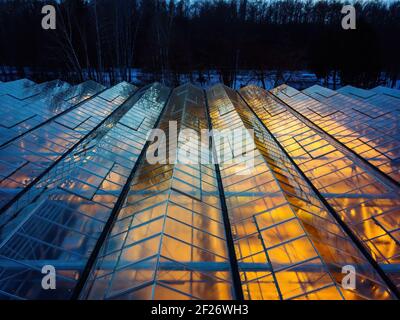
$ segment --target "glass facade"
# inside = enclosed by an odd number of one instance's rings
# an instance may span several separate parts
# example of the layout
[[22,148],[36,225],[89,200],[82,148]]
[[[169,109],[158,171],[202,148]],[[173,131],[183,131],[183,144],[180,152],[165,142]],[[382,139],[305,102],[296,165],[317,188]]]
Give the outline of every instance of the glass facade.
[[[331,299],[386,298],[390,295],[381,280],[374,272],[308,185],[259,120],[242,101],[238,94],[228,88],[219,86],[209,90],[211,113],[214,126],[244,126],[255,131],[255,164],[253,169],[241,175],[233,174],[234,168],[222,164],[221,171],[224,189],[231,194],[227,197],[228,210],[231,218],[237,256],[238,258],[244,296],[249,299]],[[359,281],[364,284],[352,293],[340,289],[341,269],[342,264],[362,265],[364,269],[359,271]],[[222,105],[229,103],[234,107],[230,113],[219,114]],[[242,262],[247,267],[253,264],[258,267],[248,272],[240,267]],[[223,104],[219,103],[222,99],[227,101]]]
[[397,185],[382,179],[381,174],[373,170],[347,148],[343,148],[324,131],[309,124],[308,118],[295,110],[291,106],[302,100],[317,104],[307,96],[290,87],[282,86],[274,90],[270,93],[256,87],[248,87],[241,90],[244,97],[254,111],[277,139],[289,155],[335,211],[339,214],[341,218],[352,230],[357,237],[369,251],[375,261],[382,265],[382,269],[386,269],[393,283],[398,286],[400,282],[398,270],[398,264],[400,256],[399,233],[400,194]]
[[367,161],[373,166],[388,175],[396,181],[400,181],[400,135],[399,122],[400,112],[398,109],[398,98],[396,103],[389,103],[387,98],[379,99],[377,94],[372,102],[353,98],[319,86],[314,86],[305,90],[301,93],[297,94],[286,100],[292,108],[317,125],[327,133],[349,148],[355,153]]
[[[296,300],[333,299],[337,300],[394,299],[399,298],[400,280],[400,242],[399,129],[400,95],[398,91],[381,87],[367,91],[349,86],[335,91],[316,86],[300,91],[284,85],[269,91],[251,85],[236,91],[220,84],[206,90],[187,84],[172,90],[158,83],[139,89],[125,81],[108,89],[92,81],[72,86],[59,80],[41,84],[24,79],[0,84],[0,295],[0,299],[199,299]],[[42,268],[49,265],[56,269],[56,290],[44,290]],[[356,272],[356,285],[349,288],[343,284],[344,266],[353,266]]]
[[[0,147],[41,125],[45,122],[76,105],[89,98],[100,91],[105,89],[103,86],[92,81],[88,81],[79,85],[73,86],[61,81],[53,81],[43,84],[30,86],[21,90],[12,90],[8,89],[0,92],[0,103],[2,107],[0,117],[1,121],[0,126]],[[1,92],[6,92],[9,94],[2,94]]]
[[[150,164],[144,160],[140,165],[130,186],[128,195],[115,223],[101,251],[92,278],[88,284],[86,297],[90,299],[229,299],[233,298],[228,252],[214,165],[192,164],[180,163],[178,157],[175,164]],[[178,130],[191,129],[195,134],[208,127],[204,94],[202,90],[188,84],[174,89],[158,128],[165,130],[170,145],[177,143],[176,154],[178,155],[186,143],[178,137],[172,137],[169,131],[170,121],[175,121]],[[196,154],[199,158],[208,155],[208,148],[204,154]],[[196,147],[189,144],[184,147]],[[169,157],[175,156],[170,153]]]

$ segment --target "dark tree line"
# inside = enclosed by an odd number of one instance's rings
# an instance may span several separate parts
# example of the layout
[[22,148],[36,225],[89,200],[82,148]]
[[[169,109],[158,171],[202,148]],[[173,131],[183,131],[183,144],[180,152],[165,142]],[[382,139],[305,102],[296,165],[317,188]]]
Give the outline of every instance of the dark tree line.
[[[383,74],[394,84],[400,76],[400,2],[371,1],[355,2],[357,17],[357,30],[342,30],[341,25],[343,3],[338,1],[264,0],[229,0],[199,1],[179,0],[69,0],[51,1],[17,0],[0,0],[0,71],[5,79],[9,70],[6,66],[16,67],[19,76],[23,76],[26,68],[30,69],[38,80],[47,80],[52,77],[60,77],[73,83],[90,78],[102,82],[115,82],[121,80],[132,80],[131,68],[139,68],[149,72],[156,79],[171,85],[179,84],[180,75],[184,74],[201,80],[210,70],[216,70],[224,82],[230,86],[234,83],[239,70],[252,70],[263,81],[266,72],[275,70],[278,78],[285,70],[309,69],[322,78],[337,77],[344,83],[367,87],[378,84]],[[57,10],[57,30],[43,30],[41,26],[41,9],[44,4],[53,4]]]

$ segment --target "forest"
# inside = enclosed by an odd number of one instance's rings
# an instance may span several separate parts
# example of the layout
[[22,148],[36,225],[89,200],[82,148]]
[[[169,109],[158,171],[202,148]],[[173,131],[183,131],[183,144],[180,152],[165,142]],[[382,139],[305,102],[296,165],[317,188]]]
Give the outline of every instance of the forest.
[[[284,80],[282,75],[287,71],[308,70],[322,79],[333,77],[334,83],[351,84],[367,88],[374,86],[384,81],[393,87],[400,77],[400,1],[354,1],[357,17],[357,26],[355,30],[344,30],[341,25],[343,2],[334,0],[321,1],[305,0],[205,0],[201,1],[185,0],[60,0],[56,1],[12,0],[0,0],[0,80],[9,80],[29,75],[33,80],[42,81],[58,78],[74,83],[89,79],[111,84],[122,80],[133,81],[134,70],[141,70],[151,77],[142,82],[157,80],[169,85],[179,85],[184,74],[188,80],[205,81],[207,73],[214,72],[226,85],[232,85],[241,71],[246,70],[258,77],[264,86],[264,74],[273,71],[278,82]],[[56,30],[44,30],[41,26],[42,14],[41,9],[47,3],[56,7]]]

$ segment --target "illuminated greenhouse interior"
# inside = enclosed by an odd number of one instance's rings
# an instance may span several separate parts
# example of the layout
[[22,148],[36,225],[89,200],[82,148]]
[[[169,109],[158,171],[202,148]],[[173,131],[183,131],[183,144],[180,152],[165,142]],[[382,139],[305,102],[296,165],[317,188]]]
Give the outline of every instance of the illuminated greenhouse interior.
[[[107,88],[93,81],[75,85],[56,80],[39,84],[26,79],[0,83],[0,300],[70,299],[155,300],[159,299],[196,300],[385,300],[400,299],[400,90],[378,87],[368,90],[347,86],[336,91],[316,85],[301,91],[286,85],[267,90],[250,84],[237,91],[220,84],[205,90],[190,84],[169,88],[157,83],[140,88],[126,82]],[[164,132],[166,141],[155,154],[168,153],[168,161],[150,161],[146,156],[152,149],[153,129]],[[47,290],[42,286],[43,267],[51,265],[56,271],[56,290]],[[237,142],[230,134],[231,130],[245,132],[240,141],[252,155],[252,165],[248,166],[248,158],[235,153]],[[208,129],[210,143],[185,141],[178,137],[183,129],[195,136]],[[356,271],[356,284],[350,288],[343,285],[343,267],[351,265]],[[221,161],[180,162],[174,157],[189,150],[197,150],[196,159],[217,159]],[[171,123],[175,124],[178,135],[171,130]]]

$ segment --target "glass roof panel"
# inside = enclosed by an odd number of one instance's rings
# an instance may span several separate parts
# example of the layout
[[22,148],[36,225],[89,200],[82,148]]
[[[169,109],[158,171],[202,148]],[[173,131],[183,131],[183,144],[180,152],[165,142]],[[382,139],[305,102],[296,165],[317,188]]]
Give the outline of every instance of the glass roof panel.
[[[79,142],[72,153],[63,158],[53,167],[2,216],[2,235],[0,239],[0,279],[0,291],[25,299],[68,299],[77,285],[78,281],[114,207],[146,141],[151,129],[159,116],[168,96],[168,89],[155,83],[140,97],[132,96],[120,107],[97,97],[97,103],[102,102],[108,109],[98,109],[101,114],[108,112],[106,121]],[[57,295],[55,296],[36,286],[42,277],[41,270],[43,263],[53,265],[57,271]],[[145,118],[140,126],[135,129],[127,127],[122,123],[134,118],[139,113]],[[12,216],[8,212],[17,210],[17,214]],[[116,92],[122,92],[125,86],[121,86]],[[116,114],[109,112],[117,108]]]
[[[272,93],[283,101],[278,100],[274,96],[262,89],[254,86],[250,86],[240,90],[242,94],[253,110],[276,138],[290,156],[329,204],[338,214],[370,252],[374,259],[381,265],[395,263],[393,259],[396,255],[398,244],[391,230],[376,222],[377,217],[398,209],[400,204],[400,197],[397,189],[391,185],[384,184],[377,174],[346,149],[339,148],[337,144],[333,144],[325,133],[307,124],[306,120],[281,101],[292,105],[314,106],[319,104],[302,93],[290,98],[285,94],[285,86],[272,90]],[[310,146],[315,144],[320,145],[319,151],[330,145],[330,150],[314,154],[308,151]],[[388,273],[394,283],[398,284],[395,274]],[[312,104],[308,104],[311,100]]]

